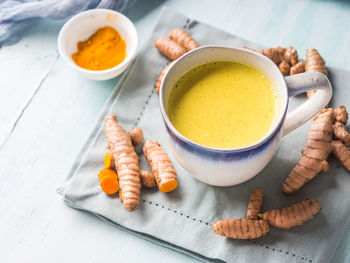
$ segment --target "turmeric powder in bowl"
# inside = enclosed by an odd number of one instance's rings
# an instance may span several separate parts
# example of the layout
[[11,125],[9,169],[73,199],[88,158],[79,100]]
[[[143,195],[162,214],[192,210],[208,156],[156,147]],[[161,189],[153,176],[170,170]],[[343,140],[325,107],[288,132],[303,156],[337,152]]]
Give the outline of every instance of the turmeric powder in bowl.
[[122,62],[126,57],[126,45],[125,41],[121,38],[120,34],[113,27],[107,26],[97,30],[88,40],[78,42],[77,46],[78,50],[76,53],[72,54],[72,58],[75,63],[79,66],[85,69],[92,70],[104,70],[112,68],[116,66]]

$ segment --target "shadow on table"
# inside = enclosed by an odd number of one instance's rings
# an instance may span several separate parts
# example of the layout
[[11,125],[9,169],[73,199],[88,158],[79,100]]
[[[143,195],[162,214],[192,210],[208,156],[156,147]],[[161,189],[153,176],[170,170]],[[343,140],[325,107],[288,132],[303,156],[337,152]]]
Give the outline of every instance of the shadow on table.
[[330,0],[311,0],[311,2],[332,2],[340,4],[346,3],[344,4],[350,4],[350,0],[336,0],[338,1]]

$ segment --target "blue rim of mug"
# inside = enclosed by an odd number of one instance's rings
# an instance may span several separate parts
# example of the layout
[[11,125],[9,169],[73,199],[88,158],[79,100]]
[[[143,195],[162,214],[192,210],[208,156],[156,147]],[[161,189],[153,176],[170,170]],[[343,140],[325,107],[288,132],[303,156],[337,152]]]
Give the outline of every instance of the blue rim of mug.
[[[234,153],[247,151],[255,149],[261,146],[265,143],[269,141],[281,127],[285,118],[287,111],[289,102],[288,89],[283,75],[275,63],[267,57],[259,53],[245,48],[233,47],[217,45],[206,45],[190,51],[186,53],[176,60],[174,64],[170,66],[169,70],[167,71],[161,84],[159,95],[159,100],[161,113],[164,121],[166,125],[173,135],[177,137],[182,141],[187,144],[193,146],[197,148],[211,152],[226,153]],[[164,107],[163,92],[166,81],[168,74],[177,64],[180,61],[184,58],[192,55],[204,49],[211,49],[213,48],[218,48],[242,51],[259,57],[266,61],[266,63],[271,64],[275,71],[279,74],[281,79],[283,80],[285,92],[285,100],[286,101],[282,102],[284,106],[278,119],[274,125],[265,136],[258,141],[250,145],[242,147],[234,148],[216,148],[202,145],[195,142],[187,138],[178,131],[173,125],[169,119]]]

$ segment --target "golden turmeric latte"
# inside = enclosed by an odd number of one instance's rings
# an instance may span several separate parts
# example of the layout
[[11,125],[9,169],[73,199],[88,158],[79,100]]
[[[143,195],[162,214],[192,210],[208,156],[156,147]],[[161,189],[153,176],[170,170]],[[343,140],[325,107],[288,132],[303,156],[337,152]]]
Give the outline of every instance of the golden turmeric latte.
[[99,29],[87,40],[78,42],[77,46],[78,50],[76,53],[72,54],[72,58],[77,65],[85,69],[92,70],[105,70],[114,67],[122,62],[126,57],[126,44],[119,34],[114,28],[108,26]]

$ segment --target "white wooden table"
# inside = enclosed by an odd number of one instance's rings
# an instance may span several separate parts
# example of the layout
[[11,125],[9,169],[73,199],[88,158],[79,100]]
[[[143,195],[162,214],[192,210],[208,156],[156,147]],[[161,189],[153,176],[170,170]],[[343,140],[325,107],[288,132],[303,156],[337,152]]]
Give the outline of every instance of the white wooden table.
[[[93,127],[104,105],[119,79],[102,82],[88,81],[64,65],[57,51],[56,41],[58,32],[63,22],[43,20],[24,33],[23,39],[16,45],[0,48],[0,248],[1,262],[176,262],[193,262],[197,260],[138,238],[104,223],[92,215],[66,207],[60,196],[56,194],[56,188],[61,184]],[[228,0],[213,1],[209,0],[187,1],[140,0],[127,15],[136,23],[140,40],[140,46],[147,41],[150,33],[157,19],[161,6],[166,5],[194,18],[218,27],[234,34],[269,46],[282,45],[293,45],[304,58],[306,48],[316,47],[330,66],[350,69],[350,36],[348,32],[350,24],[350,1],[296,1],[262,0],[250,1]],[[350,230],[344,236],[334,258],[334,262],[350,261],[350,256],[343,251],[350,251]]]

